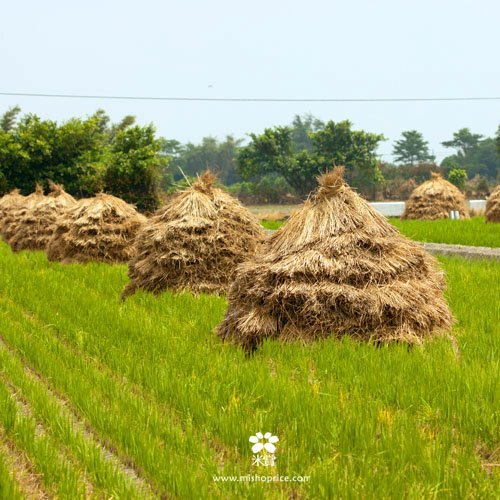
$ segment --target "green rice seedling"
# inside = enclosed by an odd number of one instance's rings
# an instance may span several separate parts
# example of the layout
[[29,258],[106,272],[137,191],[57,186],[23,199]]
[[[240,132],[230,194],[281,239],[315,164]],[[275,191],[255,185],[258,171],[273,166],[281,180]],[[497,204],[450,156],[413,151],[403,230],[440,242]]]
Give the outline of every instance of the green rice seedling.
[[[398,218],[392,217],[388,219],[402,234],[416,241],[475,246],[481,246],[497,248],[500,247],[500,230],[496,224],[485,224],[484,217],[473,217],[469,219],[454,220],[444,219],[431,221],[417,220],[402,220]],[[285,224],[285,221],[261,221],[261,225],[265,228],[271,230],[275,230]]]
[[29,415],[23,413],[16,405],[3,380],[0,379],[0,422],[9,438],[13,440],[15,444],[26,452],[34,466],[41,475],[44,485],[54,494],[61,498],[85,498],[84,486],[80,479],[80,475],[65,458],[55,442],[49,435],[40,433],[35,419]]
[[462,245],[491,247],[496,248],[500,247],[500,228],[494,224],[486,224],[483,217],[473,217],[469,219],[454,220],[446,219],[430,221],[420,220],[403,220],[396,218],[391,218],[390,222],[404,234],[412,239],[423,242],[441,243]]
[[[140,291],[123,304],[118,297],[127,280],[125,266],[52,264],[40,253],[12,254],[5,245],[0,245],[0,333],[15,357],[37,372],[41,383],[59,396],[113,452],[152,485],[154,493],[180,497],[233,498],[308,498],[495,497],[500,487],[500,476],[492,464],[500,441],[499,395],[500,313],[497,302],[500,267],[496,262],[439,257],[447,279],[446,297],[455,318],[454,342],[444,337],[411,349],[398,345],[380,347],[348,341],[326,340],[307,347],[266,341],[255,355],[247,356],[237,347],[221,344],[212,331],[222,318],[227,304],[223,297],[164,293],[156,297]],[[254,465],[249,437],[260,431],[277,435],[276,466],[270,468]],[[231,481],[230,476],[267,475],[271,473],[290,476],[310,476],[309,481],[272,483]],[[35,412],[38,388],[33,385],[33,393],[24,392]],[[229,477],[226,481],[212,479],[221,475]]]
[[5,459],[0,450],[0,499],[5,500],[20,500],[23,498],[20,492],[19,487],[13,476]]
[[84,422],[79,426],[67,408],[50,393],[45,385],[33,375],[27,373],[21,361],[0,344],[0,361],[4,369],[5,375],[17,389],[18,393],[28,401],[35,417],[39,419],[50,433],[72,457],[79,467],[83,468],[93,485],[93,492],[111,496],[131,498],[141,498],[149,494],[146,489],[135,485],[129,476],[117,467],[116,461],[110,460],[102,446],[86,433]]

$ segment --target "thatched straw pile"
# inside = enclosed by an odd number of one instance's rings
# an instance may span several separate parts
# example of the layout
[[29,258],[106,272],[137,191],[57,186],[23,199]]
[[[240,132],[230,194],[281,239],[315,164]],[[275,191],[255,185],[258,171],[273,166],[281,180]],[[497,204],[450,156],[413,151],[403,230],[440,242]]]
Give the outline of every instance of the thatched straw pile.
[[16,189],[0,198],[0,234],[3,234],[4,226],[8,231],[8,226],[11,221],[11,214],[19,209],[19,207],[24,203],[25,197],[21,195],[19,190]]
[[421,219],[432,220],[450,218],[450,211],[459,211],[461,218],[469,218],[469,210],[464,196],[458,188],[443,178],[437,173],[432,173],[431,179],[418,186],[411,194],[405,205],[405,210],[402,216],[403,219]]
[[266,338],[306,342],[329,336],[340,337],[345,335],[364,340],[418,343],[425,337],[441,333],[452,326],[452,316],[443,295],[445,281],[436,261],[415,243],[405,238],[381,215],[343,182],[343,168],[338,167],[318,179],[320,186],[283,227],[271,236],[257,256],[240,267],[229,294],[229,306],[224,319],[218,328],[218,334],[222,339],[242,345],[246,350],[252,350]]
[[14,207],[14,204],[3,220],[2,227],[2,234],[4,241],[10,244],[11,240],[15,237],[19,229],[21,222],[26,215],[32,208],[45,199],[43,192],[43,188],[37,183],[35,192],[32,193],[20,200]]
[[81,199],[57,218],[53,235],[47,246],[47,255],[49,260],[67,263],[95,261],[110,262],[128,262],[132,256],[133,247],[132,243],[141,225],[146,221],[145,217],[137,212],[134,207],[120,199],[100,192],[95,198]]
[[129,274],[131,281],[123,292],[123,298],[133,293],[139,288],[156,293],[166,289],[179,290],[188,289],[195,293],[225,293],[234,277],[236,266],[255,253],[265,234],[255,217],[235,199],[222,190],[213,186],[215,178],[211,172],[207,171],[189,188],[178,195],[156,213],[143,228],[136,240],[136,254],[129,265]]
[[486,206],[485,217],[487,222],[500,223],[500,184],[492,191],[486,202]]
[[19,220],[16,226],[16,232],[9,241],[13,251],[30,250],[44,250],[53,233],[55,219],[68,208],[74,205],[76,201],[72,196],[65,192],[62,186],[49,182],[51,189],[49,195],[41,198],[30,207],[25,210],[24,214]]

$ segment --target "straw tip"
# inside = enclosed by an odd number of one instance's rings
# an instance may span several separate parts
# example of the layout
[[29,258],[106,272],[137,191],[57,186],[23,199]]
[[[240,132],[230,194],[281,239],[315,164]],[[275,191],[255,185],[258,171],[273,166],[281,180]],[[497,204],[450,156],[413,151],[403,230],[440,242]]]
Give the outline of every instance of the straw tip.
[[331,170],[326,172],[318,177],[318,183],[321,188],[325,188],[329,192],[337,192],[340,188],[344,186],[344,177],[345,167],[341,166],[336,166]]
[[193,187],[202,191],[211,189],[217,180],[217,176],[209,170],[207,170],[201,174],[193,185]]
[[64,189],[62,184],[57,184],[52,181],[53,180],[48,180],[48,184],[50,189],[52,193],[57,194],[58,194],[62,193],[63,189]]
[[440,173],[436,172],[431,172],[431,179],[433,180],[442,179],[442,177]]

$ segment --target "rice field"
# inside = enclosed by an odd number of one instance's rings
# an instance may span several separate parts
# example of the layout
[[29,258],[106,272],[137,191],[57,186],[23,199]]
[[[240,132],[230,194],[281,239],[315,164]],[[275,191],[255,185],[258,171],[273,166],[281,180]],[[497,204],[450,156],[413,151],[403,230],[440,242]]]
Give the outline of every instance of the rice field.
[[474,217],[470,219],[456,220],[447,219],[435,221],[409,220],[402,220],[398,218],[391,218],[390,221],[395,226],[404,234],[412,239],[424,242],[442,243],[490,247],[500,247],[500,225],[485,223],[484,217]]
[[[6,245],[0,243],[0,497],[121,498],[497,498],[500,487],[500,307],[497,299],[500,268],[498,262],[440,258],[450,284],[446,295],[456,318],[456,342],[441,338],[413,350],[401,345],[381,347],[346,341],[326,341],[306,347],[268,342],[253,356],[247,357],[236,347],[220,344],[212,330],[222,318],[227,303],[220,297],[164,294],[156,297],[141,292],[121,303],[118,296],[127,281],[126,267],[101,264],[67,265],[48,263],[43,253],[13,254]],[[260,431],[278,436],[275,468],[253,464],[250,437]],[[254,477],[288,476],[289,481],[264,482]]]
[[[485,223],[484,217],[474,217],[470,219],[454,220],[447,219],[431,221],[415,220],[402,220],[398,218],[389,218],[389,220],[401,233],[414,240],[424,242],[455,244],[463,245],[492,247],[493,248],[500,247],[500,225],[496,224],[489,224]],[[275,230],[285,223],[281,220],[264,220],[260,223],[267,229]]]

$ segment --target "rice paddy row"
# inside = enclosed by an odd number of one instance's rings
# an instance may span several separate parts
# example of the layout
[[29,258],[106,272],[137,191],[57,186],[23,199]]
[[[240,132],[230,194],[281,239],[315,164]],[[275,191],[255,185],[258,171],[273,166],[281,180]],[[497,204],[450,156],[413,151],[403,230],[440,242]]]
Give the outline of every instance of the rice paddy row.
[[[474,217],[470,219],[454,220],[445,219],[432,221],[416,220],[402,220],[398,218],[389,218],[389,220],[401,233],[415,241],[475,246],[482,246],[495,248],[500,247],[500,226],[497,224],[489,224],[485,223],[484,217]],[[265,229],[275,230],[282,226],[287,221],[272,221],[264,220],[260,222]]]
[[[499,395],[500,311],[494,292],[500,281],[500,266],[494,262],[441,258],[450,285],[446,294],[456,318],[456,344],[441,338],[416,349],[396,344],[380,348],[367,344],[330,340],[305,347],[267,341],[255,355],[246,358],[240,349],[220,342],[212,331],[225,312],[225,298],[165,293],[158,297],[139,292],[122,304],[117,297],[127,281],[126,267],[97,264],[65,266],[47,261],[43,253],[12,253],[6,245],[0,244],[0,496],[15,498],[16,493],[65,498],[112,496],[120,498],[174,497],[185,498],[275,498],[308,497],[378,498],[465,497],[494,498],[499,489],[500,403]],[[279,437],[276,468],[253,466],[249,437],[259,431],[271,431]],[[248,474],[310,476],[308,483],[264,483],[214,480],[214,476],[244,476]],[[26,460],[24,474],[13,474],[12,457]]]

